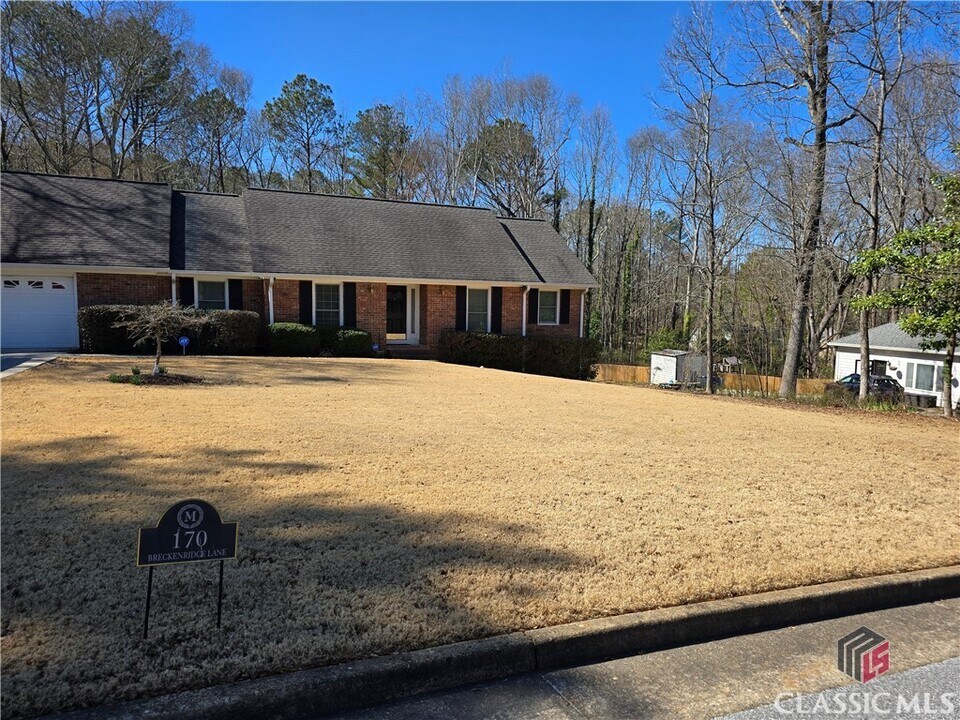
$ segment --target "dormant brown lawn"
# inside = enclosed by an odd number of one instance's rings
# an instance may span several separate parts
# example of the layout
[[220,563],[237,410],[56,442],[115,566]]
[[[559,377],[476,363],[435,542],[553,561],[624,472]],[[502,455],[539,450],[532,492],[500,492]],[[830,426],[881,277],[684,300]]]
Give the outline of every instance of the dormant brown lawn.
[[[819,412],[413,361],[341,360],[173,360],[171,371],[199,373],[218,384],[176,387],[138,387],[106,383],[108,372],[128,372],[131,361],[65,361],[15,376],[2,383],[2,691],[4,715],[15,716],[143,696],[580,619],[806,584],[957,563],[960,543],[957,509],[960,456],[956,424],[901,416]],[[240,522],[240,560],[227,563],[224,629],[215,631],[216,563],[161,568],[156,571],[151,638],[140,640],[146,571],[134,567],[136,527],[153,524],[173,501],[190,497],[209,499],[227,520]]]

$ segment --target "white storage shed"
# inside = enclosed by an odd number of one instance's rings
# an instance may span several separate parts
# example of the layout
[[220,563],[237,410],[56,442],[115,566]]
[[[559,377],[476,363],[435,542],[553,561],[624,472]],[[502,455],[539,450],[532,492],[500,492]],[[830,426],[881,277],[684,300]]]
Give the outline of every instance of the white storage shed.
[[697,383],[705,380],[705,356],[699,353],[672,349],[666,349],[651,353],[650,368],[651,366],[650,382],[654,385],[685,383]]

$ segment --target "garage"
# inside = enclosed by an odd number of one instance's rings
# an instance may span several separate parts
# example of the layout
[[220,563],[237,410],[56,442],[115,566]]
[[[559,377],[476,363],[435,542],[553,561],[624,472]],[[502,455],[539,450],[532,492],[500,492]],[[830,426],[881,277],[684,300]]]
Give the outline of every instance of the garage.
[[78,338],[75,279],[69,276],[24,275],[14,276],[4,275],[0,298],[2,310],[0,329],[0,345],[4,351],[19,349],[72,349],[78,346]]

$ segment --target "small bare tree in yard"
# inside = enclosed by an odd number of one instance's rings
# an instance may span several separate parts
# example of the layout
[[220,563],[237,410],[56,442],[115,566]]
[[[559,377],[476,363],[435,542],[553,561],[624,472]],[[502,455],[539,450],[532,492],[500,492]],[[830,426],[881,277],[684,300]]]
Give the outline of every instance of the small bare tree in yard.
[[187,329],[200,327],[207,322],[207,318],[199,313],[193,308],[188,308],[168,302],[140,307],[130,313],[122,320],[115,323],[114,327],[125,328],[135,345],[145,345],[153,341],[155,345],[155,363],[151,375],[160,375],[160,363],[163,343],[172,339]]

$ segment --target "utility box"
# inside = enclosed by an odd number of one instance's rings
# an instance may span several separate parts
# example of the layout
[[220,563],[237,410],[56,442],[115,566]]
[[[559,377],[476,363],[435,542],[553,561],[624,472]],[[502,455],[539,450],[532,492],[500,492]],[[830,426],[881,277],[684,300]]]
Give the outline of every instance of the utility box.
[[654,385],[668,385],[706,382],[706,359],[704,355],[688,351],[669,349],[651,352],[650,368],[650,382]]

